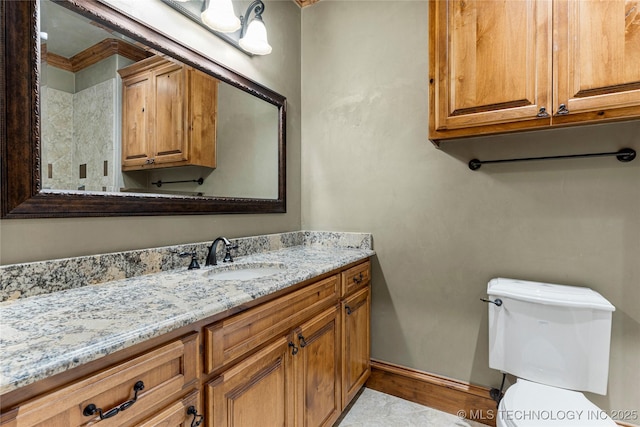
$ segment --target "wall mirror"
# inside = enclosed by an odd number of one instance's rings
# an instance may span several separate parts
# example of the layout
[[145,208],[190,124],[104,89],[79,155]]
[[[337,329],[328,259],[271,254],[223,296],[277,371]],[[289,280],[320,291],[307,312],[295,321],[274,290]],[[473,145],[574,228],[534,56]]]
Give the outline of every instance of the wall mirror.
[[196,52],[106,5],[92,0],[40,1],[1,2],[3,25],[7,30],[2,45],[5,125],[2,143],[2,216],[7,218],[234,213],[274,213],[286,211],[285,146],[286,101],[284,97],[204,57]]

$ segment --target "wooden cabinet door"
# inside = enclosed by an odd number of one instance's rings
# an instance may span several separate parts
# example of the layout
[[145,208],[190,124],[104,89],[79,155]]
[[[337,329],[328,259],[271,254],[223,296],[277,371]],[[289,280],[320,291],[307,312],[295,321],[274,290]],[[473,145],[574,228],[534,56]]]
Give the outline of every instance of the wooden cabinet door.
[[[610,0],[604,1],[588,0],[556,1],[554,7],[554,123],[562,123],[597,119],[640,116],[640,0]],[[559,104],[564,104],[569,113],[558,112]]]
[[256,353],[243,360],[206,385],[206,410],[205,419],[207,427],[287,426],[293,426],[293,408],[291,396],[294,392],[290,365],[291,361],[289,342],[285,337],[280,337]]
[[550,115],[551,93],[551,2],[531,0],[514,1],[450,0],[452,1],[430,1],[430,138],[451,137],[503,131],[525,127],[546,126],[550,124],[549,116],[538,118],[542,107]]
[[153,158],[153,153],[151,129],[149,125],[149,119],[152,115],[151,109],[152,83],[151,75],[147,73],[123,79],[122,132],[122,164],[124,169],[133,168],[137,169],[142,165],[146,164],[148,159]]
[[341,413],[341,401],[340,336],[339,315],[338,306],[333,306],[304,324],[294,332],[295,337],[294,341],[299,347],[299,353],[293,357],[296,382],[296,407],[295,426],[309,427],[332,426]]
[[184,67],[177,64],[171,63],[154,70],[155,97],[154,106],[155,113],[151,120],[154,133],[155,146],[153,155],[155,164],[179,163],[188,161],[188,152],[187,135],[185,131],[185,123],[188,123],[185,102],[187,85],[186,81],[187,73]]
[[344,300],[342,304],[342,390],[343,407],[346,407],[366,381],[370,375],[371,370],[370,363],[370,288],[367,286]]
[[190,164],[194,164],[214,168],[217,166],[216,157],[217,95],[218,81],[214,78],[198,70],[193,69],[189,69],[189,79],[188,110],[187,114],[189,126],[188,133],[190,149]]

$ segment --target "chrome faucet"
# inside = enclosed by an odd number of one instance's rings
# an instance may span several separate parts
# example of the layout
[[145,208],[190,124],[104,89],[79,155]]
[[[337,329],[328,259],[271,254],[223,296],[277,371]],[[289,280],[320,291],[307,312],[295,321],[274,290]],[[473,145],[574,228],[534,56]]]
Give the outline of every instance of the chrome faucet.
[[226,250],[223,262],[233,262],[233,259],[231,255],[231,249],[237,249],[238,247],[237,245],[233,245],[227,238],[223,237],[217,237],[213,242],[209,250],[208,257],[207,255],[205,266],[217,265],[216,253],[217,245],[221,240],[225,245],[225,250]]

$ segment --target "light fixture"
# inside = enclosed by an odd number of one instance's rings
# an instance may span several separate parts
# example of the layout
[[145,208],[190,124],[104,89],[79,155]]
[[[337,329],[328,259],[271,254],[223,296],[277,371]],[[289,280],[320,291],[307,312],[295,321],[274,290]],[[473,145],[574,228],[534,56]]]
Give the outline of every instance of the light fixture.
[[[266,28],[262,19],[262,13],[264,12],[265,6],[262,0],[255,0],[251,2],[246,11],[245,15],[241,15],[239,19],[235,15],[232,2],[231,0],[205,0],[204,10],[201,14],[201,18],[202,22],[216,32],[227,33],[233,33],[240,30],[239,38],[237,44],[245,51],[255,55],[265,55],[271,53],[272,49],[268,42]],[[254,19],[250,19],[251,11],[255,15]]]
[[236,17],[231,0],[209,0],[208,6],[204,4],[205,8],[201,15],[202,22],[213,30],[224,33],[231,33],[235,32],[241,28],[241,20]]
[[[249,52],[259,55],[265,55],[271,53],[272,49],[267,40],[267,31],[261,16],[265,6],[261,0],[254,0],[248,8],[244,18],[242,20],[241,37],[239,40],[240,47]],[[255,13],[255,18],[249,22],[249,15],[252,9]]]

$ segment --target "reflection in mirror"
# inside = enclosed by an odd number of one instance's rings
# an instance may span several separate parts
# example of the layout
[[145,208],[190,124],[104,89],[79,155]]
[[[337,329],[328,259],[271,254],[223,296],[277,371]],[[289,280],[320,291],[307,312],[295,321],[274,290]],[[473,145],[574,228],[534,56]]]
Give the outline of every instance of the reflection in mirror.
[[[171,65],[168,72],[159,72],[157,52],[150,48],[47,0],[41,2],[41,169],[42,190],[151,193],[233,198],[278,199],[279,178],[279,112],[277,106],[174,60],[159,62]],[[156,79],[147,88],[136,70],[142,68]],[[178,78],[183,84],[175,87],[161,81],[169,82]],[[174,90],[164,97],[168,104],[161,102],[163,90]],[[143,93],[144,101],[130,99]],[[141,64],[156,63],[153,67]]]

